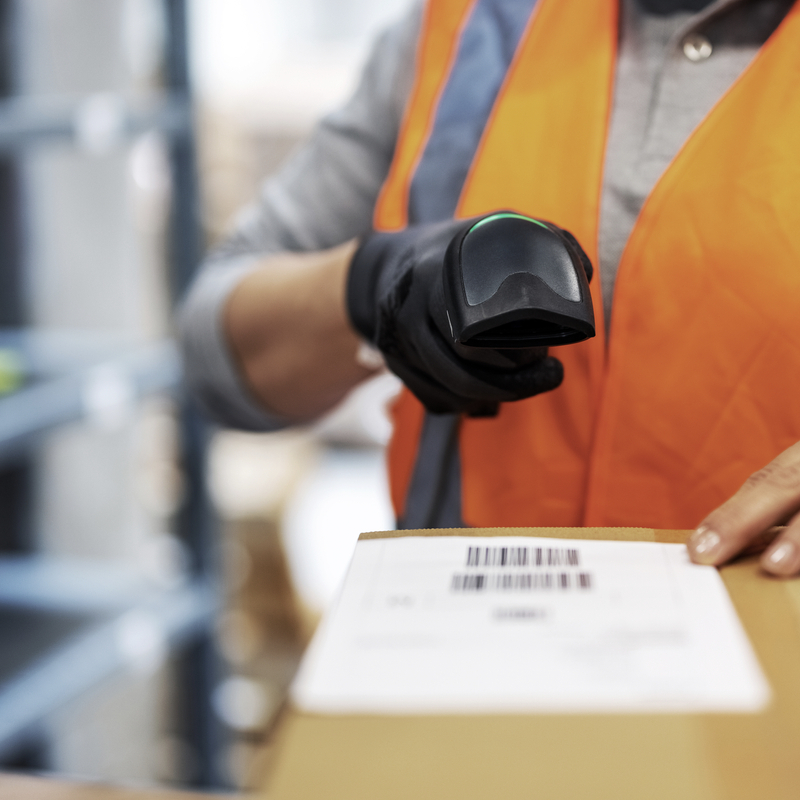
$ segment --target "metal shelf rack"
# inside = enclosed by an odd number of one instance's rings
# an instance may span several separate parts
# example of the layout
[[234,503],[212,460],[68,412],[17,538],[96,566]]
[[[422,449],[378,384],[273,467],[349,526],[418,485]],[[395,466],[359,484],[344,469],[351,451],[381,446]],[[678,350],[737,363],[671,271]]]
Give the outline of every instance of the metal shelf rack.
[[44,332],[17,330],[0,330],[0,349],[15,354],[23,368],[23,387],[0,397],[0,464],[10,461],[37,443],[41,436],[62,425],[92,418],[153,393],[176,393],[180,379],[180,360],[174,343],[169,340],[150,344],[113,343],[114,337],[70,332]]
[[123,669],[148,670],[157,664],[165,651],[177,649],[206,632],[217,608],[216,588],[200,578],[172,588],[148,586],[135,571],[82,560],[45,558],[38,556],[0,558],[0,639],[13,638],[14,646],[0,656],[0,757],[11,753],[38,731],[43,720],[51,713]]
[[114,404],[132,404],[149,395],[170,394],[179,406],[186,499],[178,513],[177,532],[189,556],[188,570],[179,585],[161,586],[146,581],[135,570],[87,560],[49,557],[30,551],[24,536],[0,540],[0,768],[22,746],[35,741],[47,716],[122,669],[148,668],[148,660],[170,652],[181,663],[185,728],[201,766],[192,783],[198,786],[220,786],[216,754],[223,735],[210,708],[210,694],[217,670],[210,630],[219,601],[213,566],[214,519],[203,483],[206,429],[180,391],[180,361],[173,341],[146,343],[69,331],[42,331],[26,327],[23,297],[26,238],[17,160],[26,148],[85,143],[92,115],[101,109],[106,133],[121,140],[155,130],[167,143],[172,184],[168,237],[169,287],[174,300],[184,293],[202,249],[187,48],[187,0],[162,0],[165,24],[163,91],[136,100],[106,93],[77,96],[32,97],[14,94],[15,11],[24,0],[0,0],[0,350],[11,351],[22,367],[22,385],[0,397],[0,513],[11,519],[30,519],[24,505],[31,502],[29,456],[47,434],[67,424],[92,419],[114,411]]

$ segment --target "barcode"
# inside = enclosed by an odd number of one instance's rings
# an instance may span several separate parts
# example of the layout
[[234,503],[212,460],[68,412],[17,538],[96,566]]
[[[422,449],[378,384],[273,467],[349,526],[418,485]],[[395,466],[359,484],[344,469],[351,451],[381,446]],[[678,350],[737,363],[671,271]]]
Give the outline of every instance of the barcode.
[[591,573],[566,573],[542,572],[538,573],[496,573],[474,574],[457,574],[452,577],[451,590],[458,592],[559,590],[588,590],[592,588],[593,581]]
[[518,547],[468,547],[466,566],[471,567],[511,567],[542,566],[553,567],[566,566],[575,567],[579,566],[579,550],[569,548]]

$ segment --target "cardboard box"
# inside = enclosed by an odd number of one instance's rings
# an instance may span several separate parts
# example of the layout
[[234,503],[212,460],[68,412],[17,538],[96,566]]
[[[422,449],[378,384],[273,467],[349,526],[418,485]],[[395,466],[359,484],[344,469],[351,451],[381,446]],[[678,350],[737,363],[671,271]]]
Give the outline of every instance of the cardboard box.
[[[747,558],[721,569],[722,577],[772,688],[772,704],[759,714],[563,715],[371,716],[315,715],[291,711],[284,724],[269,792],[271,800],[331,799],[370,800],[533,798],[540,800],[711,800],[800,798],[800,581],[773,580],[760,572],[756,558]],[[410,531],[365,535],[361,538],[410,535],[541,536],[562,538],[684,542],[689,532],[640,529],[474,529]]]

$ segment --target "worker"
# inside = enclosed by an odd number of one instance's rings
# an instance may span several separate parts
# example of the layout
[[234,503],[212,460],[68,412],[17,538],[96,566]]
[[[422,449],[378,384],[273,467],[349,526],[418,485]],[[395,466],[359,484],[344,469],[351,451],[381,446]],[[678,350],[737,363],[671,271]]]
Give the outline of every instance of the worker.
[[[208,257],[182,309],[181,326],[189,379],[205,408],[223,424],[260,431],[312,420],[335,405],[384,360],[407,383],[393,410],[395,429],[389,452],[391,494],[402,526],[633,526],[694,529],[688,551],[698,563],[721,564],[746,548],[768,542],[772,526],[788,524],[762,555],[763,568],[780,576],[800,573],[800,409],[795,380],[800,363],[800,154],[796,132],[800,129],[800,2],[777,0],[428,0],[379,38],[351,101],[321,122],[311,137],[239,217],[229,238]],[[505,209],[553,224],[580,244],[592,265],[597,337],[503,366],[474,363],[455,347],[430,296],[438,287],[430,244],[440,230]],[[498,414],[482,414],[475,404],[500,399]]]

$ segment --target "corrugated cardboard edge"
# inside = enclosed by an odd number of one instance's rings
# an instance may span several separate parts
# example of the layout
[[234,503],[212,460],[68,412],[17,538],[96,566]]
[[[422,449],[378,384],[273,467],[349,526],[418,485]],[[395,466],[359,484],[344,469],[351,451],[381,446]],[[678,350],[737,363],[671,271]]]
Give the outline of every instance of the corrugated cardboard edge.
[[359,540],[394,538],[414,536],[429,536],[493,537],[506,536],[598,540],[635,541],[647,541],[665,543],[685,543],[691,533],[687,530],[660,530],[632,527],[600,528],[565,527],[543,528],[515,527],[503,528],[461,528],[402,530],[367,532],[360,534]]

